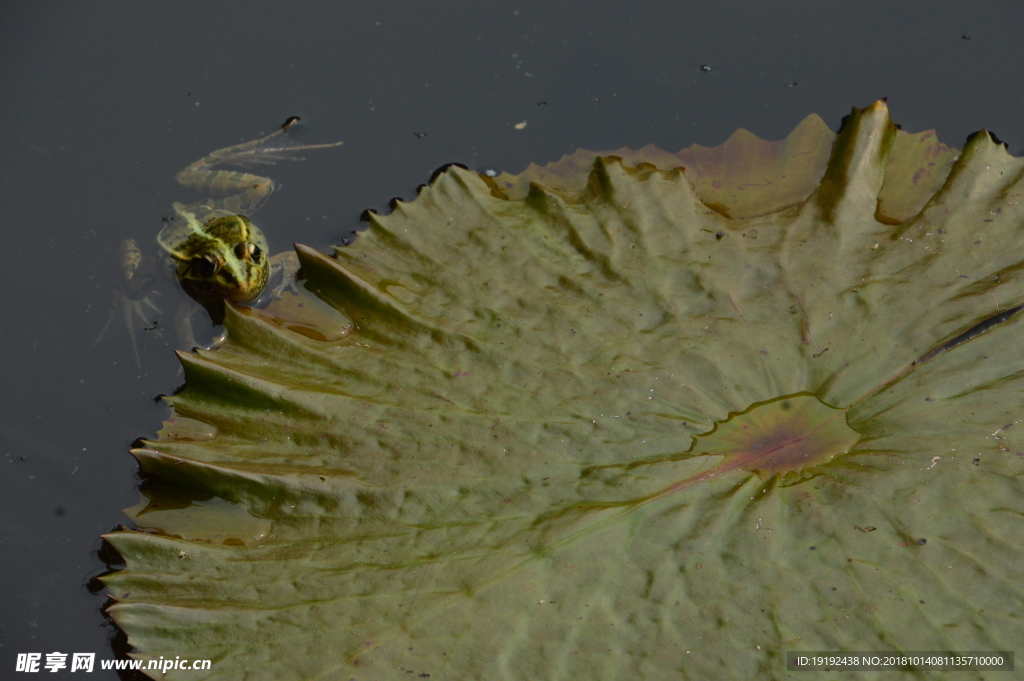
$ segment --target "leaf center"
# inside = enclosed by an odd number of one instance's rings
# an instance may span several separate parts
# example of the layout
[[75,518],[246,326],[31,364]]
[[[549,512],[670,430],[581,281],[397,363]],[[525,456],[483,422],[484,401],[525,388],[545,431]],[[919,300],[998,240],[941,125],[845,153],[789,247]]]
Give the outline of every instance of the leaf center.
[[861,436],[846,423],[846,410],[828,406],[812,395],[803,394],[777,398],[767,402],[756,403],[743,412],[733,414],[726,420],[718,423],[712,432],[697,436],[692,452],[702,455],[721,455],[726,458],[715,468],[755,471],[764,477],[800,471],[826,463],[850,450]]

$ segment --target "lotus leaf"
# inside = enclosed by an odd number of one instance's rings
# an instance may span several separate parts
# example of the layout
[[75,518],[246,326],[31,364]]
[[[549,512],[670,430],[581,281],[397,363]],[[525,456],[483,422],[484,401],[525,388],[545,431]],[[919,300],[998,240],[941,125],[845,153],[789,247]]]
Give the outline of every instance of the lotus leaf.
[[[329,339],[298,333],[244,308],[228,310],[229,341],[218,351],[181,354],[188,387],[168,400],[175,413],[158,438],[133,451],[144,473],[234,523],[239,508],[255,518],[222,542],[179,528],[107,534],[128,567],[105,578],[115,602],[108,610],[142,658],[210,658],[211,672],[169,671],[167,679],[782,679],[787,650],[1011,650],[1024,639],[1024,355],[1014,314],[1024,302],[1024,164],[983,130],[959,152],[939,144],[932,133],[899,132],[880,101],[849,116],[836,136],[811,119],[778,144],[739,133],[720,149],[580,155],[514,179],[451,168],[331,257],[299,246],[306,288],[353,324],[350,335]],[[980,672],[937,672],[929,678],[980,678]]]

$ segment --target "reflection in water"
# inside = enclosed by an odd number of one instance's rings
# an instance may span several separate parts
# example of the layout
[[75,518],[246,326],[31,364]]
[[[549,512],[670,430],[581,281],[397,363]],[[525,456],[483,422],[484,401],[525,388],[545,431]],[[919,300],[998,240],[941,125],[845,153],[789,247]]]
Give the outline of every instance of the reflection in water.
[[124,510],[140,529],[200,542],[231,545],[252,545],[262,540],[270,533],[273,523],[268,520],[252,516],[244,505],[229,502],[215,496],[203,501],[187,499],[154,487],[143,491],[139,503]]

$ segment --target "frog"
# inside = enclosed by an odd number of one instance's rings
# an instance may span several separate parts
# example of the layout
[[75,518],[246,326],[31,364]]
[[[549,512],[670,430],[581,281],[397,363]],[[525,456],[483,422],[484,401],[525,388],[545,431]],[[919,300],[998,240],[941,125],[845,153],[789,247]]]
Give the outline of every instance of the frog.
[[[174,316],[178,349],[189,351],[198,348],[192,326],[193,315],[202,307],[214,326],[223,324],[226,303],[252,304],[260,300],[272,279],[280,282],[270,292],[278,298],[285,289],[295,290],[299,263],[293,250],[271,256],[265,234],[249,218],[279,186],[273,179],[246,172],[220,169],[224,164],[245,167],[254,164],[270,164],[284,160],[300,160],[293,152],[340,146],[342,142],[296,146],[284,136],[299,119],[291,116],[277,131],[263,137],[214,151],[176,173],[176,183],[206,196],[197,202],[172,204],[174,216],[167,219],[156,237],[154,255],[148,259],[135,239],[123,240],[120,250],[120,277],[110,315],[96,342],[101,341],[119,310],[123,318],[137,369],[142,367],[134,323],[141,320],[145,330],[160,335],[159,322],[150,316],[163,314],[153,298],[159,294],[160,279],[173,279],[187,295]],[[216,348],[223,340],[223,335],[206,348]]]

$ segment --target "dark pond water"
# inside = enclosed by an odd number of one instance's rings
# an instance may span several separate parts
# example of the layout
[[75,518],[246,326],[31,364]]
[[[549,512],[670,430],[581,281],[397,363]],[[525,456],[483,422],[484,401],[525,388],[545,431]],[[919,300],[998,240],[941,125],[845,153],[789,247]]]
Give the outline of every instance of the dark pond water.
[[895,120],[911,131],[936,128],[942,141],[959,146],[970,131],[990,127],[1019,155],[1024,151],[1024,5],[1018,2],[610,2],[167,3],[42,3],[7,1],[0,10],[0,60],[4,83],[0,132],[4,303],[0,333],[0,570],[5,590],[0,618],[0,678],[13,678],[17,652],[92,652],[109,659],[113,631],[102,614],[103,592],[90,593],[89,579],[104,570],[98,535],[128,520],[120,511],[138,501],[136,470],[127,445],[156,431],[166,410],[151,399],[181,382],[170,346],[158,341],[143,345],[144,371],[135,370],[127,343],[117,336],[92,347],[108,311],[120,240],[130,236],[151,240],[173,200],[190,198],[173,183],[174,172],[210,151],[270,132],[291,115],[304,119],[295,137],[305,143],[345,140],[344,146],[274,168],[283,186],[258,216],[278,249],[297,240],[323,249],[350,236],[368,206],[385,212],[390,197],[410,198],[436,167],[455,160],[477,170],[520,171],[531,161],[547,162],[579,148],[605,149],[654,143],[666,149],[719,144],[738,126],[776,140],[814,111],[835,128],[848,110],[887,95]]

